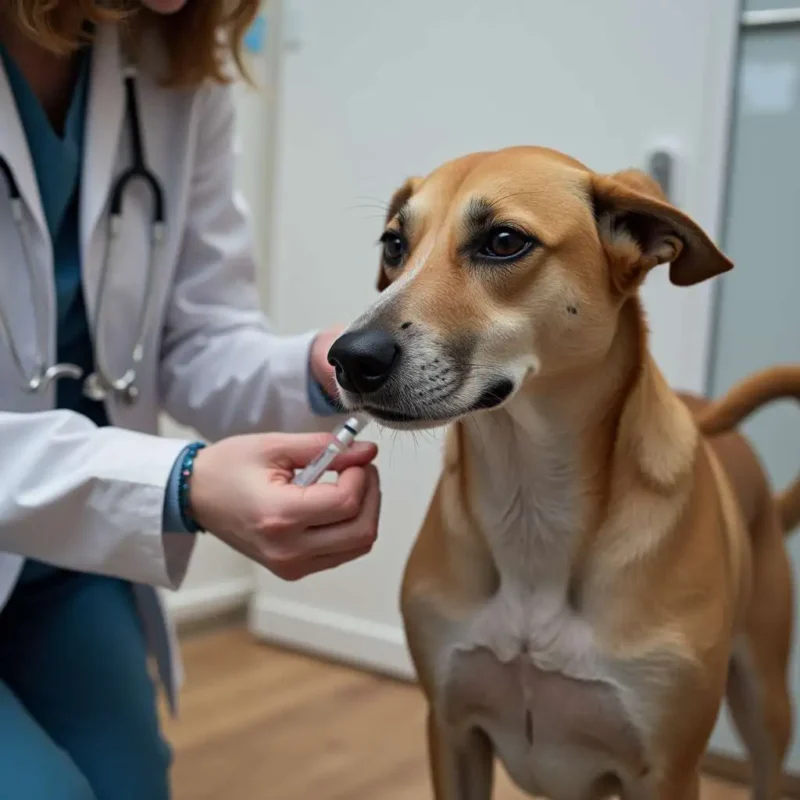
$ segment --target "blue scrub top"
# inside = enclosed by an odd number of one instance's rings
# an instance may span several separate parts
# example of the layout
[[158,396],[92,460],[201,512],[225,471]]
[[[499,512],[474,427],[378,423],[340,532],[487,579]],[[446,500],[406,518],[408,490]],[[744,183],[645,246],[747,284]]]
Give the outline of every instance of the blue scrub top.
[[[44,213],[53,246],[54,274],[57,315],[57,356],[59,363],[76,363],[89,375],[93,368],[93,349],[82,289],[78,215],[87,98],[89,89],[90,48],[83,48],[78,55],[78,74],[62,135],[57,133],[38,99],[22,74],[0,45],[0,53],[13,92],[33,163]],[[82,381],[66,380],[57,381],[57,407],[76,411],[90,418],[99,426],[108,425],[104,404],[85,398],[82,393]]]

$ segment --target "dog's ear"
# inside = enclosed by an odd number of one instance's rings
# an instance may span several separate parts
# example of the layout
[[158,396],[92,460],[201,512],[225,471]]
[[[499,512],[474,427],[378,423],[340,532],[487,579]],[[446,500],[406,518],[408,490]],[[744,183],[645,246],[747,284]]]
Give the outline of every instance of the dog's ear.
[[[409,200],[417,189],[421,181],[420,178],[413,177],[407,179],[403,185],[394,192],[388,206],[386,217],[384,223],[386,226],[397,215],[400,210]],[[377,281],[377,288],[379,292],[384,291],[390,284],[382,263],[380,263]]]
[[614,288],[621,293],[630,293],[637,289],[650,269],[660,264],[670,263],[670,281],[677,286],[691,286],[733,269],[733,264],[694,221],[667,201],[658,183],[648,175],[637,170],[627,170],[611,175],[593,175],[591,191],[600,238],[609,260]]

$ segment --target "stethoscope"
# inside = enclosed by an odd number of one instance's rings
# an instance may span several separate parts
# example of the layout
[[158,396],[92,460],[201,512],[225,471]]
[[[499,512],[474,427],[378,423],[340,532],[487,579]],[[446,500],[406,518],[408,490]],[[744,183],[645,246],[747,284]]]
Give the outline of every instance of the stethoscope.
[[135,69],[129,65],[123,72],[126,118],[131,139],[132,165],[120,175],[112,187],[109,210],[108,235],[97,291],[95,331],[100,330],[107,277],[112,245],[122,230],[122,209],[125,191],[133,180],[139,179],[149,186],[153,203],[150,227],[150,249],[145,280],[145,291],[139,317],[137,337],[131,352],[128,369],[119,377],[113,377],[108,369],[101,337],[95,336],[95,370],[86,377],[81,366],[69,363],[46,365],[44,351],[48,327],[36,298],[41,296],[30,250],[24,228],[24,206],[17,182],[6,160],[0,155],[0,171],[4,176],[11,205],[12,217],[17,228],[30,283],[37,328],[36,362],[33,372],[27,371],[3,310],[0,305],[0,331],[7,341],[14,365],[21,379],[24,390],[30,394],[45,391],[50,384],[63,378],[83,381],[83,396],[96,401],[104,401],[111,392],[127,403],[134,403],[138,397],[137,372],[143,357],[145,336],[148,330],[148,314],[158,246],[163,242],[165,230],[165,215],[163,189],[157,177],[147,166],[136,95]]

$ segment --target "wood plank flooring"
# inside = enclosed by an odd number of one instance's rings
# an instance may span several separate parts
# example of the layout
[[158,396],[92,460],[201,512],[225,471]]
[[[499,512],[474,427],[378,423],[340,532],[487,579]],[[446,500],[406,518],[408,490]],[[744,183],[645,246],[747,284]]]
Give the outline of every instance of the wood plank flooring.
[[[165,720],[165,729],[175,749],[174,782],[175,800],[425,800],[430,797],[423,739],[424,706],[415,687],[266,647],[253,641],[241,626],[192,636],[183,643],[187,678],[179,721]],[[748,793],[710,780],[704,785],[703,800],[746,800]],[[500,770],[494,800],[525,800]]]

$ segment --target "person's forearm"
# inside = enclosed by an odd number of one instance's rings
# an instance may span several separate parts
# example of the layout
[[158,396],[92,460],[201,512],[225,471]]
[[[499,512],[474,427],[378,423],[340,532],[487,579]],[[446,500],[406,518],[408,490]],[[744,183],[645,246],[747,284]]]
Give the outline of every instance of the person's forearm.
[[345,412],[336,398],[330,396],[325,390],[313,377],[310,362],[308,368],[308,382],[309,406],[314,413],[320,417],[329,417],[339,415]]
[[0,550],[71,569],[111,575],[133,581],[175,588],[183,580],[193,537],[164,537],[162,529],[162,511],[166,484],[171,469],[185,442],[114,428],[98,428],[86,418],[69,410],[32,413],[0,412],[0,439],[4,442],[0,458]]
[[255,324],[251,327],[237,328],[214,337],[208,333],[183,341],[177,350],[170,353],[162,368],[162,386],[165,411],[175,420],[200,432],[205,438],[214,441],[236,434],[260,432],[325,432],[333,425],[331,417],[342,412],[330,403],[309,372],[308,361],[313,334],[287,337],[276,336]]

